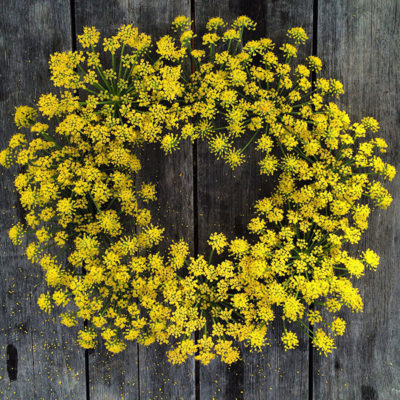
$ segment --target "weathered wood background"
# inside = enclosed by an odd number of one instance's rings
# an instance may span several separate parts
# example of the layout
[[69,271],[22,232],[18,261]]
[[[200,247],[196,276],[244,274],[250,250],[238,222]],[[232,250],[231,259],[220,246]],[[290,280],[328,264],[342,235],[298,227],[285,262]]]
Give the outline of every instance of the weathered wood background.
[[[365,313],[350,315],[347,334],[338,341],[338,350],[328,358],[321,357],[310,348],[308,338],[302,337],[299,349],[285,353],[279,345],[280,327],[278,323],[273,327],[272,345],[261,354],[244,352],[243,360],[228,368],[215,361],[205,368],[191,361],[182,366],[172,367],[166,361],[163,348],[132,345],[121,355],[110,357],[102,348],[89,353],[76,347],[73,342],[75,332],[60,326],[39,311],[35,301],[43,287],[40,270],[26,262],[21,250],[11,245],[7,235],[8,228],[20,213],[12,186],[12,173],[2,171],[0,178],[1,201],[0,230],[0,399],[21,400],[77,399],[81,400],[126,399],[222,399],[381,400],[400,399],[400,249],[399,240],[400,218],[400,181],[397,177],[389,187],[395,200],[388,211],[375,213],[360,248],[373,247],[381,256],[381,265],[377,272],[368,274],[357,283],[365,299]],[[219,15],[229,22],[239,15],[248,15],[258,22],[257,35],[266,35],[278,42],[283,40],[286,29],[293,26],[303,26],[311,36],[303,54],[315,53],[324,60],[324,76],[335,77],[343,82],[347,93],[339,100],[354,120],[366,115],[374,116],[380,121],[381,133],[389,143],[388,161],[400,168],[400,120],[399,109],[400,83],[400,0],[99,0],[2,0],[0,6],[0,100],[1,126],[0,147],[4,148],[15,129],[13,122],[14,105],[33,103],[43,91],[50,90],[47,60],[52,52],[75,49],[75,33],[80,33],[85,25],[95,25],[104,34],[112,34],[121,23],[132,23],[156,37],[169,31],[169,24],[175,16],[184,14],[194,19],[199,34],[208,18]],[[249,217],[248,204],[255,200],[264,189],[258,174],[254,154],[251,162],[234,173],[210,156],[203,145],[193,146],[187,144],[182,151],[167,159],[158,157],[156,152],[145,161],[159,180],[160,201],[168,206],[168,212],[160,216],[171,238],[183,236],[191,240],[193,249],[202,251],[207,235],[217,229],[233,229],[238,236],[244,231]]]

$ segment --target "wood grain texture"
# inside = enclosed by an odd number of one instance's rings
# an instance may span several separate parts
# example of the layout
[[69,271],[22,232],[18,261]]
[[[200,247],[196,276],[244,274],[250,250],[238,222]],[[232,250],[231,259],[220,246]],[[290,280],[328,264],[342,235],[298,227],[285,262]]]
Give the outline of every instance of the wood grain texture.
[[[194,399],[194,361],[189,361],[181,366],[173,366],[167,361],[165,353],[167,348],[155,344],[147,348],[133,344],[126,351],[116,356],[111,356],[103,349],[93,351],[89,357],[90,399],[118,399],[125,395],[127,399]],[[184,144],[180,151],[166,158],[156,146],[145,146],[140,158],[143,168],[139,179],[157,183],[158,205],[153,211],[153,218],[166,228],[165,234],[167,241],[183,238],[193,244],[193,220],[192,149],[190,144]],[[76,22],[77,34],[81,33],[83,26],[96,26],[104,36],[114,34],[121,24],[131,23],[157,40],[163,35],[171,33],[170,26],[173,19],[179,15],[190,15],[190,0],[128,0],[120,1],[76,0]]]
[[[364,301],[364,312],[359,314],[344,313],[345,319],[349,320],[347,332],[337,343],[338,349],[326,359],[315,354],[314,399],[333,399],[392,400],[400,398],[400,313],[400,289],[399,268],[400,250],[399,241],[400,219],[400,183],[398,175],[393,182],[387,185],[395,200],[388,210],[377,210],[372,215],[369,228],[356,251],[372,248],[381,256],[381,263],[376,273],[369,272],[357,283]],[[339,104],[347,110],[352,120],[356,121],[366,115],[375,117],[380,123],[380,134],[388,143],[389,149],[385,159],[399,168],[400,140],[399,122],[400,118],[398,97],[400,92],[400,54],[399,50],[400,32],[400,2],[395,0],[374,1],[361,0],[353,2],[341,1],[319,1],[318,53],[325,65],[322,74],[342,80],[346,93],[340,99]]]
[[[260,353],[251,353],[247,350],[243,350],[243,360],[228,368],[215,360],[207,367],[200,366],[200,399],[307,399],[308,395],[308,339],[299,332],[300,345],[297,350],[285,353],[280,343],[282,327],[277,320],[271,327],[269,334],[271,346],[266,348]],[[198,172],[199,246],[200,252],[209,252],[206,243],[210,233],[217,231],[225,232],[231,238],[245,236],[247,225],[253,213],[252,206],[256,200],[268,195],[271,189],[271,183],[259,175],[258,156],[254,151],[247,151],[247,163],[233,171],[221,161],[217,161],[205,144],[198,144]],[[246,15],[257,22],[257,31],[246,35],[245,39],[269,37],[277,43],[277,48],[285,39],[286,30],[294,26],[303,26],[311,38],[299,53],[299,58],[311,54],[313,7],[311,0],[301,2],[293,1],[265,1],[223,0],[218,2],[210,1],[196,1],[195,15],[197,32],[199,36],[203,33],[206,22],[210,17],[221,16],[226,22],[231,22],[240,15]]]
[[[76,331],[63,326],[51,316],[45,315],[36,304],[38,295],[45,290],[40,266],[30,264],[23,253],[23,249],[13,246],[8,237],[8,229],[18,221],[23,221],[24,216],[13,187],[15,169],[9,171],[2,169],[0,177],[1,208],[0,219],[0,398],[14,400],[41,399],[85,399],[84,351],[75,347],[73,340],[76,335]],[[52,89],[49,78],[48,63],[49,56],[52,52],[71,49],[71,30],[69,2],[61,0],[44,0],[27,2],[19,0],[0,2],[0,63],[1,67],[0,86],[0,148],[6,148],[9,139],[16,131],[13,119],[14,107],[23,104],[32,105],[37,101],[39,95]]]

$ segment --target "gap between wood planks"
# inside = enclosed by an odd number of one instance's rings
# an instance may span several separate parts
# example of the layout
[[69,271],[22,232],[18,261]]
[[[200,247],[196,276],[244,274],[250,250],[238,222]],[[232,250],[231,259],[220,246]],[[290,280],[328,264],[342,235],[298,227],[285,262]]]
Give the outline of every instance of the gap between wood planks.
[[[199,238],[198,215],[198,171],[197,158],[198,152],[197,145],[197,141],[194,141],[192,145],[192,154],[193,176],[193,235],[194,245],[193,243],[194,256],[197,257],[199,249]],[[195,399],[200,400],[200,361],[195,359]],[[191,27],[194,33],[196,32],[195,0],[190,0],[190,17],[192,26]],[[195,71],[195,66],[193,61],[191,58],[191,72],[194,73]],[[195,342],[197,343],[199,339],[199,335],[197,331],[195,334]],[[195,39],[193,37],[191,45],[195,49]]]
[[[77,51],[76,33],[77,35],[76,28],[76,21],[75,4],[75,0],[70,0],[70,10],[71,32],[71,47],[72,51]],[[85,348],[84,352],[85,368],[85,382],[86,396],[86,400],[90,400],[89,376],[89,350]],[[88,320],[84,320],[84,327],[86,328],[88,324]],[[83,273],[85,272],[83,269]]]
[[[311,336],[308,341],[309,343],[309,347],[308,352],[309,356],[308,363],[308,400],[313,400],[314,396],[313,377],[314,379],[314,364],[313,355],[314,355]],[[313,17],[312,24],[313,28],[312,41],[312,55],[317,57],[318,43],[318,0],[313,0]],[[311,79],[312,90],[314,90],[316,82],[316,75],[315,70],[312,74]],[[309,331],[315,332],[313,327],[309,322]]]

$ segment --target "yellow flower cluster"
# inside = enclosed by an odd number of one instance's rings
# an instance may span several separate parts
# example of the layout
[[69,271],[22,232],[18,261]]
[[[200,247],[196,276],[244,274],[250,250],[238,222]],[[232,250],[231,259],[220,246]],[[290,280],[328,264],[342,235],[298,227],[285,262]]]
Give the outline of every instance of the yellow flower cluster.
[[[362,277],[366,268],[377,269],[380,257],[369,248],[357,258],[344,249],[345,245],[358,243],[367,226],[371,208],[388,208],[393,199],[380,181],[394,178],[395,168],[380,158],[387,148],[385,141],[370,134],[379,131],[378,122],[369,116],[355,123],[331,100],[344,92],[341,83],[333,79],[311,78],[322,70],[321,59],[309,56],[304,64],[291,65],[299,45],[305,43],[307,36],[302,27],[288,30],[289,41],[275,51],[275,45],[268,37],[242,43],[244,29],[255,29],[255,22],[242,15],[229,26],[220,17],[209,20],[202,41],[204,49],[192,49],[193,34],[188,17],[180,16],[171,24],[178,37],[164,36],[152,47],[151,38],[130,25],[121,26],[116,35],[103,40],[102,49],[111,54],[111,67],[107,69],[101,64],[100,33],[94,28],[86,28],[78,38],[84,51],[56,53],[50,59],[51,79],[62,92],[42,95],[37,103],[41,116],[56,125],[53,133],[49,127],[50,123],[36,122],[37,110],[25,106],[18,108],[15,117],[17,127],[30,127],[34,140],[19,133],[12,137],[8,148],[0,152],[0,163],[7,167],[15,163],[25,167],[14,179],[21,203],[26,212],[26,224],[18,223],[8,232],[14,244],[20,245],[27,233],[26,256],[43,268],[49,289],[39,297],[38,305],[48,313],[55,307],[69,307],[60,317],[63,324],[73,326],[86,319],[87,327],[79,332],[77,341],[83,348],[94,348],[99,334],[110,352],[121,352],[132,339],[146,346],[154,342],[172,344],[167,356],[172,363],[182,363],[191,355],[206,365],[217,356],[227,364],[240,359],[238,341],[259,351],[267,342],[269,324],[278,316],[283,319],[282,342],[286,350],[298,346],[297,328],[309,335],[318,352],[327,354],[335,348],[334,336],[344,335],[346,322],[336,314],[344,305],[356,312],[362,311],[363,302],[352,278]],[[228,239],[224,233],[215,232],[209,237],[210,255],[191,257],[188,244],[183,240],[171,243],[165,255],[156,248],[163,238],[163,228],[153,223],[147,203],[156,200],[156,187],[150,183],[137,184],[135,177],[140,170],[139,147],[146,142],[157,142],[166,153],[177,150],[181,142],[188,139],[206,141],[212,153],[234,168],[245,162],[245,150],[252,146],[261,153],[260,173],[276,181],[274,192],[256,202],[254,218],[248,224],[249,237]],[[189,77],[186,71],[189,58],[196,69]]]
[[[95,345],[97,334],[93,328],[100,328],[108,349],[113,352],[121,351],[125,345],[124,340],[132,340],[150,330],[146,321],[151,316],[159,320],[163,314],[157,315],[153,307],[161,282],[152,271],[156,268],[157,257],[148,250],[157,246],[163,238],[163,228],[153,224],[146,204],[157,199],[154,184],[143,182],[139,187],[135,178],[140,170],[139,150],[144,141],[156,141],[162,133],[175,128],[183,113],[176,102],[183,94],[181,57],[186,51],[185,46],[173,53],[170,46],[175,44],[172,38],[165,37],[156,44],[161,56],[153,63],[147,55],[152,39],[128,24],[119,28],[117,35],[103,40],[103,50],[112,54],[112,66],[109,70],[100,63],[102,49],[98,49],[100,34],[94,27],[86,28],[78,38],[84,51],[54,53],[50,60],[51,78],[55,86],[61,88],[59,93],[42,94],[35,109],[24,105],[16,109],[15,122],[18,128],[30,128],[30,135],[18,133],[11,138],[8,148],[0,152],[0,161],[3,166],[20,165],[22,172],[15,177],[15,186],[26,215],[26,224],[19,222],[9,230],[9,235],[14,244],[20,245],[27,235],[26,256],[33,262],[40,264],[44,271],[49,291],[38,298],[38,305],[48,313],[55,307],[68,307],[69,311],[60,315],[62,323],[68,326],[76,325],[80,319],[88,319],[89,327],[78,334],[78,343],[88,349]],[[36,122],[39,111],[46,123]],[[113,56],[120,49],[118,64]],[[49,129],[50,122],[56,126],[53,132]]]
[[[313,83],[312,73],[318,74],[323,67],[319,57],[309,56],[304,64],[291,62],[297,57],[297,45],[306,43],[307,36],[303,28],[291,28],[287,35],[291,42],[283,44],[276,53],[274,43],[266,38],[240,43],[244,29],[254,26],[242,16],[223,32],[226,25],[220,18],[211,19],[206,27],[214,35],[206,34],[202,44],[210,49],[191,78],[191,100],[195,111],[191,138],[207,141],[211,152],[234,168],[245,162],[245,151],[251,145],[261,153],[260,173],[272,177],[276,185],[272,193],[255,204],[256,216],[248,223],[249,239],[237,238],[230,241],[221,233],[212,234],[208,243],[220,255],[226,250],[225,260],[221,264],[204,266],[203,281],[207,281],[207,287],[214,287],[209,296],[215,299],[208,307],[206,314],[214,316],[211,331],[220,333],[231,340],[244,341],[256,348],[266,342],[266,326],[275,318],[275,309],[280,309],[284,325],[282,339],[285,349],[295,348],[299,344],[296,332],[286,326],[294,323],[313,339],[312,343],[322,353],[330,353],[334,347],[334,336],[344,334],[345,321],[333,315],[344,305],[357,312],[362,310],[363,302],[350,278],[363,276],[365,267],[377,268],[380,257],[369,248],[360,258],[352,257],[342,247],[347,243],[356,244],[368,226],[368,218],[372,207],[387,208],[393,199],[377,177],[393,180],[395,168],[381,159],[379,154],[385,152],[387,145],[383,139],[370,136],[367,132],[376,133],[380,126],[372,117],[363,118],[359,123],[352,123],[345,112],[330,100],[343,93],[342,83],[334,79],[317,78]],[[216,53],[214,44],[224,37],[227,45]],[[323,324],[329,331],[319,328],[310,332],[307,322],[312,325]],[[232,311],[230,318],[224,320],[224,311]],[[333,314],[330,321],[323,320],[329,313]],[[215,334],[214,342],[222,339]],[[370,198],[369,205],[363,200]]]
[[21,106],[16,109],[15,118],[14,117],[15,123],[18,128],[27,127],[32,123],[34,122],[37,116],[37,112],[34,108],[27,106]]

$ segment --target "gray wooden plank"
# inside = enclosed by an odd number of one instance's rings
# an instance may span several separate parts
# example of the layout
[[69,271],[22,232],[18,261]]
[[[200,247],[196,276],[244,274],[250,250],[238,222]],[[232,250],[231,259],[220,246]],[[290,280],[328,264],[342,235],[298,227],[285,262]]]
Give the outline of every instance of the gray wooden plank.
[[[376,273],[370,272],[356,283],[364,300],[364,312],[359,314],[344,312],[344,318],[349,321],[345,335],[337,341],[337,350],[327,359],[316,354],[314,358],[314,399],[383,399],[392,400],[400,398],[400,313],[400,277],[399,266],[400,252],[399,239],[400,217],[400,183],[398,175],[393,182],[387,185],[395,200],[388,210],[377,210],[372,214],[368,231],[354,252],[372,248],[381,256],[381,263]],[[400,31],[400,3],[396,0],[372,1],[365,0],[353,1],[323,1],[319,2],[318,23],[318,53],[325,65],[323,75],[337,78],[343,82],[345,91],[339,102],[342,107],[348,111],[351,119],[355,121],[366,115],[372,116],[378,120],[381,128],[379,134],[388,142],[389,148],[385,160],[399,167],[400,137],[398,97],[400,93],[400,55],[399,51]]]
[[[13,188],[14,173],[18,170],[14,169],[10,171],[2,170],[0,176],[1,205],[0,220],[0,350],[0,395],[2,399],[18,400],[33,399],[85,399],[84,351],[77,348],[73,341],[77,331],[62,326],[54,319],[54,315],[48,316],[43,313],[36,304],[37,298],[45,289],[40,266],[33,266],[27,261],[22,248],[14,247],[8,238],[8,229],[23,216]],[[11,0],[0,4],[0,63],[1,67],[0,86],[0,120],[1,128],[0,147],[5,148],[11,135],[17,132],[13,121],[14,107],[23,104],[33,105],[38,99],[39,95],[52,89],[48,68],[49,56],[52,52],[71,49],[70,3],[62,0],[45,0],[28,2]]]
[[[166,228],[166,241],[177,240],[184,237],[192,247],[193,243],[193,182],[192,147],[190,143],[182,144],[180,150],[167,157],[152,145],[145,148],[146,155],[143,159],[143,169],[150,172],[145,175],[146,179],[157,183],[159,208],[152,214],[160,220],[162,226]],[[186,400],[195,399],[195,364],[193,359],[189,359],[182,365],[171,365],[167,360],[165,355],[168,347],[164,345],[153,344],[149,347],[139,346],[140,388],[141,398],[156,400],[182,399]],[[172,13],[170,20],[174,18]]]
[[[251,353],[247,350],[243,351],[243,359],[230,367],[225,366],[214,360],[207,366],[200,366],[200,398],[233,399],[308,399],[308,338],[299,332],[300,348],[285,353],[280,343],[282,327],[278,320],[271,326],[269,335],[271,346],[266,348],[260,353]],[[208,251],[206,243],[209,234],[215,231],[225,231],[231,238],[244,235],[252,214],[252,204],[258,199],[268,195],[270,188],[265,178],[260,176],[257,163],[258,155],[253,151],[249,151],[246,155],[248,163],[232,171],[221,161],[216,161],[214,156],[210,154],[206,144],[198,144],[198,171],[199,245],[200,252]],[[222,17],[225,21],[230,22],[240,15],[247,15],[258,23],[256,32],[249,34],[247,38],[269,37],[279,45],[284,41],[287,29],[296,26],[302,26],[307,32],[310,39],[299,53],[299,58],[311,54],[313,1],[262,1],[252,2],[239,0],[214,2],[209,1],[196,1],[195,15],[197,32],[200,36],[208,19],[217,16]]]
[[[181,366],[173,366],[167,361],[165,353],[168,348],[155,345],[147,347],[132,345],[121,354],[111,357],[102,349],[93,351],[89,357],[90,389],[91,398],[119,398],[123,395],[130,399],[140,398],[145,399],[189,399],[194,397],[194,361],[189,361]],[[146,146],[141,159],[143,167],[140,176],[157,184],[158,198],[158,206],[152,215],[166,228],[165,235],[168,240],[175,240],[183,237],[193,244],[192,167],[192,146],[188,143],[180,147],[181,151],[167,157],[155,146]],[[145,33],[150,34],[154,40],[165,34],[170,33],[170,24],[177,15],[190,15],[190,0],[150,0],[98,1],[76,0],[76,18],[77,34],[81,32],[84,26],[96,26],[104,35],[113,34],[119,25],[126,23],[131,23]],[[129,378],[129,385],[123,382]]]

